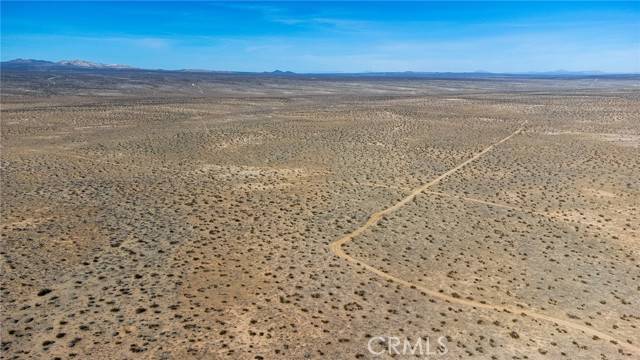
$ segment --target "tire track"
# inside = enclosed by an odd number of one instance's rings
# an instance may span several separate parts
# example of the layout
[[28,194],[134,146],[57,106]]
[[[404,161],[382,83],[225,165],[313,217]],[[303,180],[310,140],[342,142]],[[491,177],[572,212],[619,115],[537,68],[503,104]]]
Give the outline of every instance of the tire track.
[[408,195],[398,202],[383,210],[373,213],[365,223],[351,232],[329,244],[330,252],[352,264],[358,265],[382,278],[410,288],[416,289],[429,296],[443,300],[447,302],[477,308],[517,314],[563,326],[606,340],[636,354],[640,354],[640,347],[585,325],[529,310],[509,306],[497,305],[450,296],[433,289],[401,279],[372,266],[349,255],[342,249],[343,245],[353,240],[367,229],[376,225],[387,215],[397,210],[412,201],[415,197],[489,152],[495,147],[507,141],[522,132],[527,122],[525,120],[519,128],[506,137],[492,144],[475,155],[435,178],[431,181],[411,191]]

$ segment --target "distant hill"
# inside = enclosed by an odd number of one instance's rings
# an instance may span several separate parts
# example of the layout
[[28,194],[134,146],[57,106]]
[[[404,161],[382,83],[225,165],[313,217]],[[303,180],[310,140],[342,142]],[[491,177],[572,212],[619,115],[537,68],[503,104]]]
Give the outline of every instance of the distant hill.
[[128,65],[116,64],[106,64],[98,63],[82,60],[63,60],[56,63],[60,65],[71,66],[90,68],[102,68],[123,69],[131,69],[132,67]]
[[265,72],[263,73],[267,73],[275,75],[295,75],[295,73],[290,71],[286,71],[277,70],[270,72]]
[[119,64],[105,64],[92,62],[84,60],[64,60],[56,62],[32,59],[23,59],[19,58],[1,63],[3,68],[23,69],[24,70],[34,69],[67,68],[99,69],[134,69],[131,66]]
[[620,77],[631,76],[636,77],[640,74],[613,74],[596,71],[573,71],[563,70],[532,72],[506,73],[497,73],[480,70],[469,72],[427,72],[413,71],[391,72],[378,72],[332,73],[328,72],[320,73],[297,73],[281,70],[259,72],[241,71],[229,71],[198,69],[166,70],[158,69],[145,69],[132,67],[127,65],[98,63],[84,60],[63,60],[55,62],[42,60],[20,58],[0,63],[2,70],[27,71],[44,71],[48,70],[63,71],[93,71],[130,70],[136,72],[185,73],[220,75],[280,77],[303,77],[310,76],[316,78],[400,78],[423,79],[477,79],[500,78],[567,78],[590,77]]

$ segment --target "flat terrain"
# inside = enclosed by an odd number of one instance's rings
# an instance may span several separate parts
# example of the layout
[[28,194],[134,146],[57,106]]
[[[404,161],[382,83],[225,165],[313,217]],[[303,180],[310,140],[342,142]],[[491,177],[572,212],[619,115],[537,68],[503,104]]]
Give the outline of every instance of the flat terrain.
[[[1,146],[1,324],[2,358],[299,359],[392,358],[384,340],[372,343],[379,357],[369,351],[371,337],[430,338],[432,359],[639,359],[640,355],[640,90],[637,78],[534,79],[530,78],[438,79],[291,77],[158,72],[7,72],[2,73]],[[394,358],[416,358],[406,352]]]

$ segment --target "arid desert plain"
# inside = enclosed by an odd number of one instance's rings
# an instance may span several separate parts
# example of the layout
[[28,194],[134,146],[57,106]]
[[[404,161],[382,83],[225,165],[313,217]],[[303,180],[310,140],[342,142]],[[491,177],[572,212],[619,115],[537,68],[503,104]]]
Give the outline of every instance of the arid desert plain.
[[90,72],[4,71],[2,75],[1,130],[1,325],[2,359],[403,359],[640,359],[640,90],[638,78],[595,77],[573,78],[426,78],[251,75],[110,70]]

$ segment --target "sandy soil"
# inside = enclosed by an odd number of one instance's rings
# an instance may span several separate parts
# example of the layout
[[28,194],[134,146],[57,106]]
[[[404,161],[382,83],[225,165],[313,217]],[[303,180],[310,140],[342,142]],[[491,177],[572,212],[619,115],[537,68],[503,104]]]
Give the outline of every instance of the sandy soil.
[[[333,79],[222,77],[171,74],[116,78],[105,75],[4,73],[2,103],[1,334],[3,358],[193,359],[413,358],[417,355],[390,353],[384,340],[372,343],[380,355],[369,352],[370,339],[380,336],[432,340],[430,359],[640,359],[640,182],[640,118],[640,96],[628,80],[469,79]],[[447,346],[436,347],[441,336]]]

